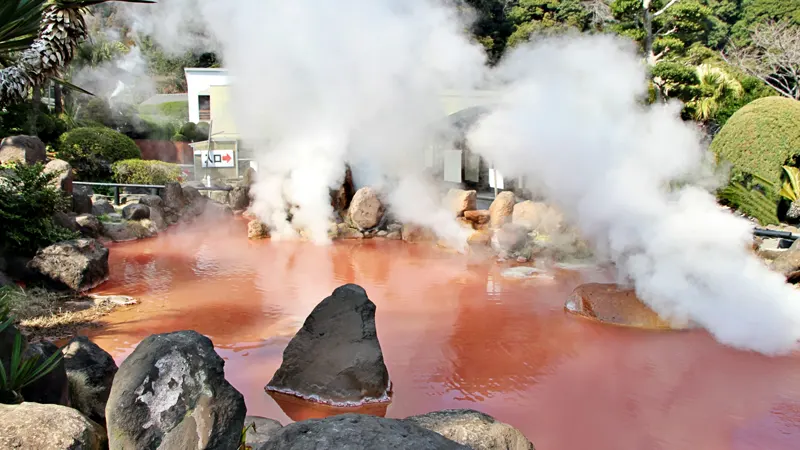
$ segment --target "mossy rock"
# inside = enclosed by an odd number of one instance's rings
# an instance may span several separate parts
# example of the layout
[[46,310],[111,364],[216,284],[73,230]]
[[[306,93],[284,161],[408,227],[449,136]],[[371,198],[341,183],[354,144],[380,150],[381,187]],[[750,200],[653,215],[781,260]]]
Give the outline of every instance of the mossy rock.
[[779,186],[782,173],[782,166],[800,154],[800,101],[779,97],[766,97],[754,101],[743,107],[730,118],[711,144],[711,149],[720,161],[726,161],[733,164],[734,170],[761,177]]

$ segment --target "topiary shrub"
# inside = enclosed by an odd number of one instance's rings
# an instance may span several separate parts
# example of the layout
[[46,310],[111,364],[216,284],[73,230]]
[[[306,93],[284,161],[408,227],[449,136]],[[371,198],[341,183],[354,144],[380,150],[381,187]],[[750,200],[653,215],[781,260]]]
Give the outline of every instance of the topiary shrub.
[[141,152],[132,139],[116,131],[106,128],[77,128],[62,135],[59,141],[57,157],[66,161],[76,170],[76,179],[87,181],[97,181],[108,180],[112,174],[111,165],[118,161],[129,159],[141,159]]
[[136,184],[163,185],[169,182],[181,182],[182,172],[178,165],[164,162],[151,160],[132,159],[128,160],[119,161],[113,164],[113,168],[114,178],[116,182],[126,184]]
[[764,179],[776,187],[781,185],[782,166],[790,162],[800,154],[800,102],[782,97],[766,97],[751,102],[733,114],[711,143],[711,149],[717,156],[718,160],[731,163],[735,174],[753,175]]

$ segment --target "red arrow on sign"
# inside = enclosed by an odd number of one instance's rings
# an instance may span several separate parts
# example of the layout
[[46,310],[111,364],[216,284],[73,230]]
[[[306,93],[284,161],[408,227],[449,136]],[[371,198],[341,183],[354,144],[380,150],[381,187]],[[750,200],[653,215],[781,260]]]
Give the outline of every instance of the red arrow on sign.
[[225,154],[222,158],[222,160],[226,162],[226,163],[231,161],[232,158],[231,157],[229,154]]

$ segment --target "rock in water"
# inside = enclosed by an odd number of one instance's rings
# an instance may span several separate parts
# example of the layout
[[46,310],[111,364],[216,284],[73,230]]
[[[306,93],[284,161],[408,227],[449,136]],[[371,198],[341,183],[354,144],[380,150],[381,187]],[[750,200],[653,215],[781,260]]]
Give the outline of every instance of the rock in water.
[[215,352],[211,340],[193,331],[181,331],[173,333],[153,335],[142,341],[133,352],[121,365],[114,379],[106,410],[106,415],[110,450],[135,449],[207,449],[228,450],[238,448],[246,414],[243,396],[224,379],[223,360]]
[[0,448],[4,449],[71,450],[100,450],[106,447],[106,435],[102,427],[83,416],[78,411],[71,408],[59,405],[47,405],[35,403],[24,403],[17,405],[0,405]]
[[94,237],[98,237],[102,230],[102,225],[95,215],[88,214],[82,214],[74,218],[77,224],[81,233],[87,236]]
[[477,199],[477,192],[473,190],[450,189],[446,195],[443,202],[445,207],[457,217],[463,216],[466,211],[471,211],[476,209]]
[[150,208],[143,204],[129,204],[124,207],[122,211],[122,215],[124,219],[131,220],[141,220],[150,218]]
[[375,450],[467,450],[470,448],[448,439],[434,432],[420,427],[409,421],[381,418],[369,415],[345,414],[324,419],[313,419],[291,424],[278,430],[259,450],[297,450],[320,449]]
[[165,185],[165,189],[160,192],[165,206],[171,209],[177,213],[181,211],[187,204],[182,187],[178,182],[170,182]]
[[451,440],[475,450],[534,450],[534,445],[516,428],[496,420],[490,416],[474,410],[445,410],[407,418],[406,420],[428,430],[433,431]]
[[282,426],[277,420],[254,416],[247,416],[245,419],[245,427],[254,426],[247,430],[246,439],[246,445],[250,446],[253,450],[258,449],[266,443],[270,437],[274,435],[276,431],[282,428]]
[[511,220],[515,202],[516,201],[514,193],[510,191],[505,191],[500,193],[499,193],[490,206],[489,210],[490,214],[490,226],[494,229],[500,228]]
[[55,189],[60,190],[68,194],[73,194],[73,176],[70,164],[62,160],[54,159],[47,163],[44,168],[43,172],[49,174],[55,174],[55,177],[51,184]]
[[[66,406],[71,406],[69,394],[69,385],[64,362],[62,358],[55,366],[52,370],[34,382],[22,388],[21,393],[25,401],[43,404],[56,404]],[[54,354],[59,353],[59,349],[53,344],[46,341],[30,344],[27,349],[23,354],[23,359],[38,358],[37,366],[43,363]]]
[[70,241],[61,242],[39,250],[28,266],[49,281],[60,287],[65,286],[71,290],[81,292],[95,287],[107,279],[109,271],[108,259],[109,253],[107,248],[94,239],[87,238]]
[[270,234],[268,226],[259,220],[257,219],[252,219],[248,224],[248,239],[254,240],[270,238]]
[[116,212],[113,206],[107,200],[103,199],[98,199],[92,203],[92,207],[91,212],[93,215],[100,216],[111,214]]
[[403,224],[401,231],[401,236],[403,241],[411,243],[428,242],[435,242],[437,238],[436,234],[429,228],[413,224],[407,224]]
[[105,410],[114,377],[118,369],[111,355],[85,337],[81,336],[73,339],[62,350],[67,377],[69,381],[70,395],[72,406],[97,423],[105,425]]
[[46,160],[46,149],[45,145],[41,139],[35,136],[30,136],[21,135],[5,137],[0,143],[0,163],[18,162],[23,164],[32,165]]
[[348,215],[349,222],[356,228],[362,231],[373,228],[379,225],[384,215],[384,207],[375,190],[370,187],[363,187],[356,192],[349,206]]
[[634,290],[622,288],[614,284],[607,284],[592,283],[578,286],[567,300],[565,308],[568,312],[598,321],[615,325],[654,330],[687,329],[692,327],[687,323],[670,323],[663,319],[640,300],[638,299]]
[[315,307],[301,328],[289,343],[283,355],[283,362],[265,389],[299,396],[337,405],[350,405],[371,401],[388,400],[389,378],[375,328],[375,315],[376,307],[362,287],[354,284],[349,284],[340,287]]

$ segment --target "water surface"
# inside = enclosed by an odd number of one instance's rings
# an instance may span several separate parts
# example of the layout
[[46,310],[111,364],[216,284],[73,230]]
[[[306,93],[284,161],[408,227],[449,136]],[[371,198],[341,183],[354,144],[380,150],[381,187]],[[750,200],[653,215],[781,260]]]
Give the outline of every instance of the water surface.
[[132,295],[142,300],[139,306],[111,313],[104,327],[88,333],[120,363],[146,335],[191,328],[210,337],[226,363],[226,377],[245,397],[249,413],[288,422],[331,413],[288,397],[272,398],[262,390],[280,363],[283,349],[312,308],[342,283],[357,283],[364,287],[377,307],[376,326],[395,392],[391,405],[372,405],[366,412],[398,418],[448,408],[475,408],[520,428],[540,450],[634,450],[671,449],[797,450],[800,446],[800,355],[773,359],[720,346],[703,332],[648,332],[601,325],[563,313],[564,302],[574,287],[586,281],[603,281],[608,276],[598,272],[557,271],[552,279],[507,279],[500,274],[509,268],[481,255],[460,255],[423,245],[381,240],[345,241],[325,248],[303,243],[247,241],[244,222],[170,231],[159,238],[112,246],[110,280],[96,291]]

